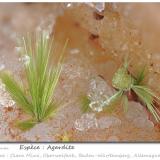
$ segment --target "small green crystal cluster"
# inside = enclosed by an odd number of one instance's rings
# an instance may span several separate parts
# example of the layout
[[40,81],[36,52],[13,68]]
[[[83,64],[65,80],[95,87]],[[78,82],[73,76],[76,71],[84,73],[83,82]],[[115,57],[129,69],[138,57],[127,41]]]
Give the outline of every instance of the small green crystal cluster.
[[117,89],[118,91],[116,92],[121,93],[123,104],[125,111],[127,111],[128,105],[128,98],[126,94],[126,92],[135,93],[139,100],[146,106],[150,113],[152,113],[152,114],[158,123],[160,121],[160,117],[158,113],[157,109],[154,104],[155,102],[159,100],[160,99],[156,96],[157,95],[150,90],[147,86],[141,84],[145,76],[144,74],[144,70],[143,68],[139,75],[135,78],[128,72],[128,65],[125,61],[124,65],[117,70],[113,77],[112,82],[113,87]]
[[[123,65],[119,68],[118,69],[113,76],[112,81],[112,86],[116,89],[116,93],[111,96],[104,101],[104,109],[108,110],[113,110],[114,107],[113,107],[115,103],[119,100],[121,100],[124,111],[127,112],[128,110],[128,102],[129,100],[128,95],[136,95],[138,100],[147,107],[148,111],[152,114],[157,122],[159,122],[160,120],[160,118],[158,110],[155,105],[155,101],[156,102],[160,100],[159,97],[157,97],[155,93],[153,93],[151,89],[144,85],[142,83],[145,77],[145,66],[141,71],[136,77],[136,78],[131,75],[128,70],[128,62],[126,58],[125,61]],[[82,107],[83,111],[88,111],[87,106],[89,109],[89,101],[85,96],[84,101],[87,103],[83,103]]]
[[134,84],[134,80],[133,78],[128,72],[126,67],[122,67],[118,69],[116,73],[115,73],[113,77],[112,82],[113,87],[117,88],[115,89],[123,90],[127,90],[131,88],[132,88],[133,84]]
[[15,123],[21,130],[26,130],[31,128],[38,123],[43,121],[54,115],[56,111],[57,106],[54,97],[53,97],[55,89],[58,83],[60,75],[62,68],[63,57],[67,42],[65,44],[63,50],[62,48],[62,53],[60,53],[59,59],[57,64],[49,63],[52,56],[54,47],[53,42],[53,37],[45,33],[47,32],[41,32],[43,33],[30,34],[25,37],[23,37],[20,43],[20,49],[21,59],[24,63],[25,79],[21,82],[26,82],[22,84],[16,80],[12,75],[6,72],[1,72],[0,77],[6,88],[19,107],[31,117],[31,118],[25,121]]

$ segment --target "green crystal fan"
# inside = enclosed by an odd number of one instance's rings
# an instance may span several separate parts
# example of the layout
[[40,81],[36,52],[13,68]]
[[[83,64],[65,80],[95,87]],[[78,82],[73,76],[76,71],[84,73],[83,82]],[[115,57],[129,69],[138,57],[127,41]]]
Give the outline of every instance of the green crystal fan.
[[112,82],[113,87],[115,87],[117,89],[122,90],[126,90],[131,88],[134,83],[134,80],[131,75],[130,75],[125,67],[121,67],[123,68],[119,68],[116,73],[115,73],[113,77]]
[[144,78],[145,78],[144,69],[144,67],[141,71],[139,75],[134,78],[128,71],[128,63],[125,59],[125,62],[122,67],[119,68],[115,73],[112,79],[112,86],[117,89],[117,91],[114,95],[109,98],[110,101],[113,102],[120,98],[121,99],[124,110],[127,111],[128,109],[128,98],[126,93],[129,92],[130,94],[134,94],[133,93],[138,97],[139,101],[143,103],[146,107],[148,110],[153,116],[157,122],[160,122],[160,117],[159,112],[155,105],[155,101],[156,103],[160,100],[159,96],[158,98],[155,93],[145,85],[141,84]]

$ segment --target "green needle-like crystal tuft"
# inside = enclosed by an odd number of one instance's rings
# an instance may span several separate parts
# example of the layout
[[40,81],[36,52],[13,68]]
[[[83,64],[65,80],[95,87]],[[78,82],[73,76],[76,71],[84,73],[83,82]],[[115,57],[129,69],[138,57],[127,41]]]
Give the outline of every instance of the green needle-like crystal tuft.
[[124,67],[120,67],[122,68],[119,68],[116,72],[113,77],[112,82],[113,87],[115,87],[117,89],[123,90],[127,89],[127,90],[131,88],[134,82],[134,80],[130,74],[128,74],[128,72],[126,68]]

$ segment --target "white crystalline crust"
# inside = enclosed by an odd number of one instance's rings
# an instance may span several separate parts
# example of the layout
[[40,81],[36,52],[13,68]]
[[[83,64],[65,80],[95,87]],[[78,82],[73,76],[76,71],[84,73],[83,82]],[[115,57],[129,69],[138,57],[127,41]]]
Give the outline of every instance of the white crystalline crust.
[[148,121],[148,115],[144,108],[140,103],[134,102],[129,102],[129,106],[128,111],[125,116],[126,116],[127,119],[131,122],[137,127],[140,128],[153,129],[154,127],[153,121],[152,123],[149,119]]
[[5,107],[10,107],[15,105],[15,101],[13,101],[11,97],[7,91],[6,92],[5,86],[0,79],[0,107],[4,108]]
[[81,131],[85,131],[92,128],[97,128],[97,120],[95,116],[95,114],[91,113],[88,113],[84,114],[80,117],[81,118],[76,120],[74,125],[77,130]]
[[116,126],[120,126],[122,123],[120,119],[116,117],[112,116],[105,116],[107,117],[103,117],[98,120],[98,124],[100,129],[104,129]]
[[112,96],[114,92],[114,89],[113,89],[109,86],[105,80],[98,76],[97,76],[92,79],[91,80],[89,86],[88,96],[91,102],[89,105],[92,110],[97,112],[101,112],[103,109],[103,108],[107,106],[107,103],[106,103],[110,96]]

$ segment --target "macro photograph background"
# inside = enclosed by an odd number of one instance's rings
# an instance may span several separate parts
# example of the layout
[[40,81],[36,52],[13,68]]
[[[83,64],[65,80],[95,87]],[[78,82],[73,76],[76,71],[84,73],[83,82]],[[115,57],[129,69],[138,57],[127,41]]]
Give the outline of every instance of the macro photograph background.
[[159,142],[160,136],[160,68],[160,3],[0,3],[0,141],[3,142],[104,142]]

